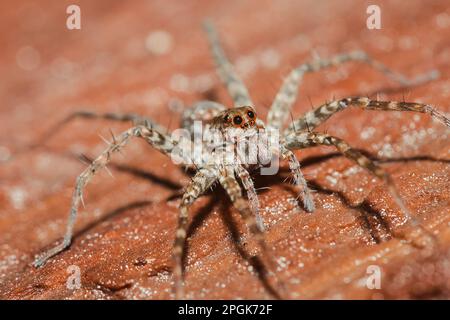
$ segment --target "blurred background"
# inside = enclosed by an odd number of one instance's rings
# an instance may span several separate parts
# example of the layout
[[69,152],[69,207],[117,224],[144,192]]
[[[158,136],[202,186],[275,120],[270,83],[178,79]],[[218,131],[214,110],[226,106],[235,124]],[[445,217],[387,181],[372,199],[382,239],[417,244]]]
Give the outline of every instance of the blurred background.
[[[116,134],[129,126],[105,121],[75,120],[44,141],[39,140],[56,124],[74,111],[84,109],[100,112],[131,112],[143,114],[172,129],[177,129],[181,112],[195,101],[208,98],[231,106],[231,100],[218,80],[201,25],[202,20],[209,17],[216,25],[227,53],[248,87],[263,120],[284,76],[294,67],[317,56],[326,57],[353,50],[364,50],[396,71],[412,76],[435,69],[441,72],[439,80],[413,88],[402,88],[366,66],[354,63],[306,76],[293,111],[294,117],[328,100],[353,95],[369,95],[383,99],[418,101],[436,105],[439,110],[449,113],[450,81],[450,7],[448,1],[212,1],[79,1],[0,1],[0,216],[0,298],[170,298],[171,266],[170,257],[177,213],[178,200],[167,200],[191,180],[168,160],[140,142],[131,143],[125,158],[119,156],[112,168],[115,180],[103,173],[88,187],[73,246],[40,271],[29,266],[34,255],[55,243],[63,234],[74,180],[85,166],[79,159],[80,153],[93,157],[106,147],[99,135],[107,138],[111,127]],[[268,240],[283,259],[279,272],[287,279],[295,298],[449,298],[449,238],[448,230],[442,232],[443,247],[431,258],[408,252],[397,241],[382,242],[390,237],[379,220],[369,221],[374,226],[376,237],[356,218],[362,210],[348,207],[364,198],[376,184],[371,176],[362,171],[344,175],[353,165],[339,156],[317,162],[310,160],[330,153],[330,149],[321,148],[297,154],[304,160],[308,179],[329,191],[317,193],[318,212],[307,216],[295,202],[295,196],[273,180],[272,190],[262,193],[263,216],[270,227]],[[220,217],[225,210],[215,194],[195,205],[191,215],[200,217],[192,236],[187,264],[187,289],[191,298],[262,298],[270,296],[248,265],[233,248],[230,231]],[[426,116],[349,110],[319,128],[340,137],[380,159],[406,159],[423,155],[431,159],[449,159],[448,129]],[[411,208],[437,233],[448,224],[449,193],[449,166],[445,161],[388,162],[385,168],[392,173]],[[380,291],[371,291],[360,285],[370,260],[384,265],[387,282]],[[369,195],[369,208],[380,211],[390,224],[401,224],[395,212],[381,210],[388,196],[381,186]],[[73,291],[65,287],[66,267],[74,263],[81,266],[83,288]],[[381,8],[381,29],[367,29],[368,8],[373,3]],[[77,5],[81,11],[81,29],[67,29],[69,5]],[[247,233],[237,217],[239,233]],[[213,198],[213,202],[204,213],[206,200]],[[268,182],[261,179],[257,184],[262,187]],[[385,256],[386,247],[394,253]],[[29,148],[39,141],[40,147]]]

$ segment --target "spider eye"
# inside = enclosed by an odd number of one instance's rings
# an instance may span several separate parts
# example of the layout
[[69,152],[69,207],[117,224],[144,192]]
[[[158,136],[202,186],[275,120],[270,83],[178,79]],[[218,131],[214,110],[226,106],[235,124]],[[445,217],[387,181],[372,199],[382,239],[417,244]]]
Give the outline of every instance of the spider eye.
[[253,119],[255,116],[254,112],[250,111],[248,111],[247,114],[249,117]]
[[225,115],[223,119],[226,123],[227,122],[229,121],[229,115]]
[[233,119],[234,124],[238,125],[242,123],[242,117],[240,116],[235,116]]

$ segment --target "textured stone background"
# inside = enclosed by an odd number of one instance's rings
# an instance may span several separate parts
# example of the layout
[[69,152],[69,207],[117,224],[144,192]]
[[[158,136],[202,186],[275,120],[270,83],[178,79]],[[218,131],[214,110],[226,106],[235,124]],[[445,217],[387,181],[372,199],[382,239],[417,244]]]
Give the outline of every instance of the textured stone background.
[[[171,248],[175,231],[179,190],[189,182],[189,177],[159,153],[136,141],[127,148],[125,158],[118,156],[111,167],[115,178],[102,171],[86,189],[86,209],[81,209],[72,246],[38,271],[30,265],[35,255],[62,238],[75,179],[85,166],[78,157],[81,153],[94,157],[106,146],[99,135],[109,137],[109,128],[118,133],[128,125],[99,121],[77,120],[62,128],[39,148],[27,148],[72,111],[82,109],[142,113],[175,130],[181,110],[198,99],[212,98],[229,105],[231,101],[216,77],[200,24],[204,16],[215,20],[227,51],[250,90],[263,119],[284,75],[293,67],[312,58],[314,52],[323,56],[361,48],[396,70],[411,76],[434,68],[442,72],[440,80],[406,90],[367,67],[354,63],[306,77],[293,111],[294,117],[314,106],[334,97],[379,93],[379,98],[430,102],[446,113],[450,111],[450,8],[447,1],[379,1],[382,11],[382,30],[369,31],[365,26],[367,2],[357,1],[228,1],[1,1],[0,6],[0,76],[0,299],[111,299],[171,299]],[[255,177],[257,187],[271,187],[260,191],[262,214],[268,228],[267,239],[278,263],[275,275],[284,282],[292,298],[320,299],[325,298],[450,298],[450,234],[449,225],[450,177],[448,129],[424,115],[346,110],[319,127],[372,154],[391,173],[406,203],[424,225],[436,234],[440,245],[430,257],[390,236],[388,230],[402,224],[401,216],[381,183],[330,148],[317,148],[298,153],[309,181],[316,189],[317,212],[308,215],[295,200],[295,190],[284,180],[287,175],[285,163],[277,177]],[[186,263],[187,298],[271,298],[257,270],[246,256],[248,235],[244,224],[219,189],[201,198],[191,210],[192,221]],[[76,32],[65,29],[66,7],[73,2],[82,6],[82,29]],[[367,267],[374,264],[382,268],[381,290],[370,290],[366,288]],[[82,288],[71,291],[65,286],[71,264],[80,267]],[[162,30],[162,44],[154,45],[155,31]],[[242,242],[244,253],[237,248],[236,241]]]

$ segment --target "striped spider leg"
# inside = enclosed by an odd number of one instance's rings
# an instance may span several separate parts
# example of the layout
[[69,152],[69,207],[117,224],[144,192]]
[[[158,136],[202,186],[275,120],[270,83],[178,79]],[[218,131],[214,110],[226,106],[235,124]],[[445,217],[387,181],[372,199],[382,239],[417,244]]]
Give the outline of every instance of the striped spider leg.
[[153,121],[149,118],[133,113],[115,113],[111,112],[103,113],[98,113],[88,110],[80,110],[74,112],[70,114],[61,121],[57,123],[43,134],[39,139],[38,142],[33,144],[31,148],[42,146],[45,142],[58,133],[59,130],[70,122],[76,119],[101,119],[120,122],[131,122],[133,126],[144,125],[152,128],[160,132],[167,132],[166,128]]
[[[236,171],[243,173],[242,168],[238,168],[235,166],[223,166],[221,169],[221,173],[219,177],[219,181],[221,185],[226,191],[233,205],[238,211],[245,222],[253,238],[257,243],[262,251],[261,257],[272,271],[275,270],[275,262],[273,258],[273,254],[265,242],[264,231],[258,224],[257,216],[252,212],[247,200],[243,197],[241,188],[238,183],[235,176]],[[275,278],[274,288],[275,288],[274,292],[277,298],[287,297],[288,295],[283,282]]]
[[288,76],[284,80],[281,87],[276,96],[272,104],[267,117],[267,126],[270,128],[281,129],[289,116],[292,106],[296,100],[299,85],[302,79],[305,74],[315,72],[327,68],[340,65],[346,62],[357,61],[367,64],[376,70],[382,73],[394,81],[404,86],[413,86],[425,83],[435,79],[439,76],[439,72],[435,70],[419,75],[412,79],[410,79],[403,75],[393,71],[380,62],[373,59],[362,51],[355,51],[348,53],[340,54],[328,59],[321,59],[319,58],[312,62],[302,64],[298,67],[292,70]]
[[216,31],[212,23],[206,20],[203,25],[206,32],[212,56],[216,65],[217,71],[219,76],[233,100],[235,107],[249,106],[253,106],[253,104],[247,89],[242,81],[235,72],[233,67],[227,58],[221,45]]
[[[383,180],[387,187],[389,192],[402,212],[407,217],[407,223],[416,228],[411,235],[407,236],[411,243],[420,247],[424,247],[428,246],[434,242],[434,237],[426,230],[419,223],[409,211],[399,194],[390,175],[379,166],[341,139],[325,134],[311,131],[329,118],[334,114],[351,106],[369,110],[398,111],[411,111],[424,113],[428,114],[448,127],[450,127],[450,119],[430,105],[410,102],[378,101],[363,97],[356,97],[338,100],[327,103],[306,114],[293,122],[285,131],[285,147],[291,150],[307,148],[320,145],[333,146],[346,157],[357,163],[357,164],[373,173],[374,175]],[[396,236],[403,237],[398,232]]]
[[133,137],[138,137],[147,141],[150,145],[164,154],[168,155],[174,147],[174,143],[171,138],[150,127],[142,125],[138,125],[126,130],[116,137],[113,137],[113,140],[103,152],[80,174],[76,180],[76,185],[73,193],[70,213],[66,227],[66,232],[62,242],[58,245],[50,249],[37,257],[33,264],[37,267],[42,266],[48,259],[62,251],[70,245],[73,234],[73,230],[77,215],[79,204],[83,202],[83,189],[99,170],[104,169],[111,160],[113,153],[120,151],[129,141]]
[[376,100],[371,100],[366,97],[354,97],[328,102],[318,107],[313,110],[309,111],[299,118],[292,122],[290,126],[285,130],[284,135],[288,135],[296,131],[312,130],[336,113],[346,109],[351,106],[357,107],[366,110],[399,111],[410,111],[428,114],[435,119],[450,128],[450,119],[431,105],[411,102],[380,101]]
[[183,271],[183,262],[185,242],[187,234],[188,224],[188,210],[197,198],[207,191],[217,179],[219,175],[219,171],[214,167],[204,167],[199,169],[186,189],[183,195],[180,205],[180,210],[176,235],[173,251],[174,269],[173,273],[174,277],[174,290],[176,299],[182,299],[184,296]]

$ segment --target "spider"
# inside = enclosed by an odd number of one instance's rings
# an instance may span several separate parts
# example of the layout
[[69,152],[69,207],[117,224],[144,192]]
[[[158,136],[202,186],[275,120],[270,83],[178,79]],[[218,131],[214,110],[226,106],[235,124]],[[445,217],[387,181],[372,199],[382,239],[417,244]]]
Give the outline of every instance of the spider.
[[[391,178],[385,170],[340,138],[313,130],[319,125],[335,114],[352,106],[366,110],[407,111],[426,113],[450,128],[450,120],[430,105],[421,103],[372,100],[366,97],[351,97],[328,102],[306,113],[282,130],[297,96],[298,87],[304,75],[347,62],[355,61],[367,64],[403,86],[419,85],[438,77],[436,70],[410,79],[391,70],[362,51],[357,51],[336,55],[329,59],[318,58],[311,62],[302,64],[291,71],[284,81],[269,110],[266,123],[258,117],[255,107],[245,86],[233,69],[222,48],[216,31],[210,22],[205,22],[204,26],[212,54],[219,76],[233,100],[235,106],[230,109],[219,103],[210,101],[201,101],[183,113],[181,125],[188,130],[192,138],[196,131],[195,123],[199,121],[220,133],[222,137],[221,143],[214,145],[206,162],[187,158],[180,151],[187,145],[192,146],[193,140],[177,140],[166,133],[166,129],[150,119],[134,114],[115,114],[111,113],[99,114],[86,111],[77,112],[69,116],[66,121],[76,117],[87,118],[101,118],[119,121],[132,121],[133,127],[112,138],[107,147],[77,178],[65,235],[62,242],[39,256],[33,261],[36,267],[42,266],[48,259],[62,251],[70,245],[79,204],[83,202],[83,189],[100,169],[105,168],[114,153],[120,151],[132,137],[142,138],[151,146],[166,155],[174,154],[186,160],[185,166],[196,170],[192,180],[185,189],[179,207],[178,226],[173,247],[174,274],[174,289],[176,298],[182,298],[184,293],[182,260],[187,233],[189,207],[204,193],[216,183],[220,184],[247,225],[250,232],[264,253],[268,250],[264,240],[264,224],[259,214],[259,201],[249,171],[256,167],[263,167],[265,163],[258,157],[256,163],[234,158],[231,162],[226,163],[216,160],[228,152],[224,145],[233,146],[242,137],[261,137],[267,135],[268,130],[280,131],[277,147],[269,152],[282,159],[287,161],[302,202],[306,211],[311,212],[315,210],[313,196],[302,173],[300,165],[293,151],[321,145],[334,147],[343,155],[369,171],[384,182],[391,195],[405,216],[413,231],[401,236],[408,239],[410,243],[419,247],[428,246],[433,240],[433,236],[423,228],[406,207],[398,193]],[[247,195],[248,201],[244,196],[239,179]],[[267,147],[261,147],[262,151],[269,151]]]

